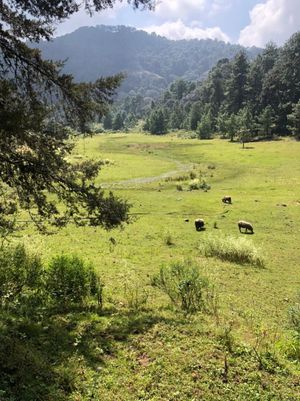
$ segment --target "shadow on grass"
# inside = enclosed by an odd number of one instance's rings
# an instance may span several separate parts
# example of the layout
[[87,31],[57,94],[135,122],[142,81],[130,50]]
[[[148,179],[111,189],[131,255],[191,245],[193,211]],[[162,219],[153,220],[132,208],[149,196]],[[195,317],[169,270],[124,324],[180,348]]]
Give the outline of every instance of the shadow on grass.
[[158,322],[170,322],[150,311],[135,313],[115,311],[106,311],[100,315],[94,312],[79,309],[71,311],[56,313],[41,316],[37,319],[29,318],[22,318],[3,313],[0,320],[0,401],[48,401],[52,400],[61,401],[69,400],[70,395],[75,391],[79,392],[78,383],[83,383],[91,370],[99,376],[107,357],[113,357],[118,343],[130,341],[129,336],[145,332]]

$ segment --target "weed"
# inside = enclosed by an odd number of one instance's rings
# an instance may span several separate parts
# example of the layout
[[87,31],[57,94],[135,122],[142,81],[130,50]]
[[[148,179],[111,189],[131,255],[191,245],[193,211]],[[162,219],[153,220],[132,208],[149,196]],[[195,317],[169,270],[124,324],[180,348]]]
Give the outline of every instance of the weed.
[[269,340],[269,335],[268,330],[264,328],[258,327],[255,333],[255,343],[252,349],[255,358],[258,364],[258,369],[266,371],[270,373],[275,373],[275,371],[280,369],[281,367],[274,352],[273,353],[272,345]]
[[100,306],[102,306],[102,292],[103,286],[92,265],[84,263],[83,260],[76,256],[61,255],[56,257],[51,260],[47,273],[46,282],[46,290],[53,302],[57,304],[67,306],[68,304],[75,303],[81,304],[91,296],[96,296]]
[[289,314],[289,318],[290,326],[293,330],[295,334],[295,337],[300,340],[300,293],[299,291],[296,302],[293,306],[290,307],[288,312]]
[[0,255],[0,296],[1,306],[20,306],[22,307],[32,303],[33,299],[38,295],[42,285],[42,278],[44,273],[42,263],[40,257],[36,255],[31,255],[23,244],[17,244],[4,247],[1,248]]
[[170,232],[168,231],[167,230],[164,234],[163,240],[165,244],[165,245],[170,246],[174,245],[173,237],[172,236]]
[[291,342],[289,345],[289,356],[295,359],[300,360],[300,293],[299,291],[296,302],[293,306],[290,307],[288,311],[289,319],[289,325],[290,327],[293,331],[293,337]]
[[154,276],[152,279],[152,285],[160,289],[168,295],[173,304],[180,307],[185,313],[192,313],[205,310],[207,306],[205,292],[209,288],[209,283],[208,279],[200,274],[200,270],[198,266],[191,263],[191,261],[185,261],[183,262],[175,262],[168,266],[162,266],[158,275]]
[[147,303],[149,295],[148,291],[143,287],[141,285],[140,281],[129,273],[126,276],[124,282],[124,297],[126,302],[129,309],[136,312],[144,308]]
[[165,182],[180,181],[187,181],[190,177],[187,175],[180,175],[176,176],[172,176],[165,178]]
[[189,189],[190,191],[195,190],[197,190],[201,189],[207,192],[207,191],[211,189],[211,186],[208,184],[207,184],[205,180],[195,179],[193,179],[193,180],[189,182]]
[[248,264],[253,265],[259,267],[265,267],[265,261],[260,252],[254,245],[252,242],[247,239],[243,238],[225,237],[209,236],[203,242],[200,247],[201,252],[208,257],[216,257],[224,261],[227,261],[239,264]]
[[189,189],[190,191],[194,190],[198,190],[199,188],[200,183],[199,179],[193,179],[193,180],[189,182]]

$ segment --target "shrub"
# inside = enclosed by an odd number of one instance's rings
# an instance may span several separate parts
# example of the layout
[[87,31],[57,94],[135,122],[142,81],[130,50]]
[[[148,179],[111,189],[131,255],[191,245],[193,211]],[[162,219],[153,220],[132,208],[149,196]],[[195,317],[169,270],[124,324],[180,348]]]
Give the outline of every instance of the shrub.
[[210,257],[216,257],[224,261],[227,261],[239,264],[248,264],[253,265],[259,267],[264,267],[265,263],[264,259],[258,250],[251,241],[245,238],[221,237],[210,236],[200,245],[200,250],[205,256]]
[[41,260],[38,256],[29,253],[26,249],[24,245],[19,244],[3,247],[1,248],[0,253],[0,301],[2,306],[16,304],[20,302],[24,303],[36,295],[42,287],[43,268]]
[[199,188],[200,183],[199,179],[193,179],[193,180],[189,182],[189,189],[190,191],[194,190],[198,190]]
[[53,258],[49,265],[49,268],[47,272],[46,285],[47,292],[54,303],[65,305],[72,303],[81,304],[90,297],[97,297],[98,303],[102,307],[102,292],[103,286],[92,265],[84,263],[81,259],[76,256],[71,256],[63,255]]
[[189,176],[185,175],[180,175],[178,176],[170,176],[165,178],[165,182],[180,181],[187,181],[189,178]]
[[209,184],[207,184],[205,180],[200,181],[199,179],[195,179],[189,182],[189,189],[190,191],[195,190],[201,189],[205,191],[206,191],[212,188],[211,187]]
[[192,313],[206,309],[206,292],[209,286],[208,278],[201,276],[199,267],[193,264],[189,261],[185,262],[177,262],[173,263],[169,266],[162,266],[159,273],[152,278],[152,285],[158,288],[167,294],[174,305],[179,306],[184,311],[188,313]]
[[148,295],[148,291],[144,288],[136,277],[131,277],[129,274],[124,281],[124,297],[128,307],[130,310],[137,311],[141,310],[147,304],[149,293]]
[[296,303],[292,306],[290,307],[288,312],[289,314],[289,319],[290,325],[293,330],[295,334],[296,339],[300,341],[300,292],[299,292]]
[[171,233],[168,231],[167,230],[164,234],[164,238],[163,238],[165,245],[170,246],[174,245],[174,243]]
[[211,189],[211,186],[210,185],[206,183],[207,182],[203,180],[199,185],[199,189],[201,189],[205,191],[207,191]]

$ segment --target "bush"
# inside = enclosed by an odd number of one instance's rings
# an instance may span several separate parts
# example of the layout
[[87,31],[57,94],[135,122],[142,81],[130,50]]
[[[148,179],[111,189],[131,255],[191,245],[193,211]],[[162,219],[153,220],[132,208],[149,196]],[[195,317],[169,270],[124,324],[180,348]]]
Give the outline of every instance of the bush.
[[205,191],[207,191],[211,189],[211,186],[208,184],[207,184],[205,180],[200,181],[199,179],[195,179],[189,182],[189,189],[190,191],[195,190],[201,189]]
[[169,266],[162,266],[158,275],[154,276],[152,279],[152,285],[158,288],[167,294],[174,305],[179,306],[184,311],[188,313],[193,313],[197,311],[205,310],[207,305],[206,301],[207,297],[206,297],[209,284],[208,279],[200,275],[200,271],[198,266],[194,265],[189,261],[185,262],[177,262],[173,263]]
[[190,191],[194,190],[198,190],[199,188],[200,183],[199,179],[193,179],[193,180],[189,182],[189,189]]
[[129,309],[136,312],[142,309],[146,306],[148,300],[149,294],[147,290],[143,287],[137,277],[133,276],[129,272],[124,281],[124,297],[127,305]]
[[26,249],[24,245],[19,244],[2,247],[0,251],[0,301],[2,306],[19,304],[22,299],[22,304],[25,304],[28,300],[33,298],[41,289],[43,281],[43,268],[41,260],[38,256],[30,254]]
[[96,297],[100,306],[102,306],[102,292],[103,286],[92,265],[84,263],[81,259],[76,256],[61,255],[54,258],[51,261],[47,272],[46,287],[47,292],[54,303],[60,304],[66,306],[67,304],[74,303],[81,304],[90,297]]
[[248,264],[253,265],[259,267],[264,267],[265,263],[264,259],[260,253],[260,251],[255,247],[251,241],[245,238],[223,237],[219,237],[209,236],[201,245],[200,250],[205,256],[212,257],[216,257],[224,261],[227,261],[239,264]]
[[185,175],[180,175],[178,176],[170,176],[165,178],[165,182],[180,181],[187,181],[189,178],[189,176]]
[[296,303],[291,307],[289,309],[289,319],[290,325],[293,330],[295,334],[296,339],[300,341],[300,292],[299,292]]
[[170,246],[174,245],[174,241],[172,236],[170,232],[169,231],[165,231],[164,234],[163,240],[165,245]]
[[288,312],[288,316],[289,326],[292,331],[292,335],[289,341],[285,341],[284,345],[285,351],[288,357],[294,360],[300,361],[300,291],[297,296],[296,302],[289,308]]

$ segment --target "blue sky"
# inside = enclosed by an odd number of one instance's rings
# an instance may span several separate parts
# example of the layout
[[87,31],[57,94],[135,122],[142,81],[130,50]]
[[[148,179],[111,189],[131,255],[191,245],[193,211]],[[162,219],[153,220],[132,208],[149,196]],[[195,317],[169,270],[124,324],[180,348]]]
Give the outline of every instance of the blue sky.
[[90,17],[82,10],[71,18],[57,27],[57,35],[62,35],[73,31],[82,26],[93,26],[101,24],[112,25],[127,25],[150,32],[155,32],[170,39],[213,38],[234,43],[239,43],[245,46],[264,46],[268,41],[273,41],[279,45],[283,44],[289,37],[293,33],[300,29],[300,0],[159,0],[155,12],[134,10],[125,1],[116,3],[115,7]]

